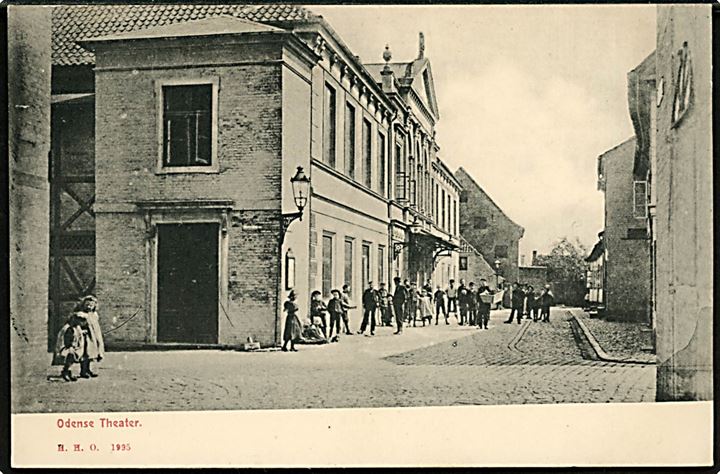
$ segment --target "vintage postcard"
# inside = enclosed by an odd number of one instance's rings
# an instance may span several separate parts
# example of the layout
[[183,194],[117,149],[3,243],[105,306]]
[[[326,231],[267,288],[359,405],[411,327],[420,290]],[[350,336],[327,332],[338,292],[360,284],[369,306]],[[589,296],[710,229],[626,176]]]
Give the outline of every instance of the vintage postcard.
[[707,5],[476,5],[116,4],[8,6],[12,466],[20,467],[85,467],[566,466],[708,465],[712,463],[713,307],[711,6]]

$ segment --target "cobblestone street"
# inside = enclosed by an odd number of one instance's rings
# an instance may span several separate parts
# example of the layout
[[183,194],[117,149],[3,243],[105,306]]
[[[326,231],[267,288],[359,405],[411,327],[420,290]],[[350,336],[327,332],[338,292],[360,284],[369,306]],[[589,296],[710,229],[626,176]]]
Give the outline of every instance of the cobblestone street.
[[655,365],[609,363],[583,358],[583,352],[576,342],[568,311],[556,307],[548,324],[524,319],[522,324],[504,324],[508,310],[493,311],[489,330],[458,326],[453,317],[451,326],[409,327],[401,337],[392,335],[394,328],[379,328],[375,337],[346,336],[337,344],[317,346],[298,345],[299,352],[264,351],[252,353],[217,351],[111,352],[97,367],[100,378],[68,383],[57,377],[58,368],[54,367],[16,391],[13,406],[16,412],[130,411],[173,410],[317,408],[358,407],[607,402],[649,402],[655,399]]

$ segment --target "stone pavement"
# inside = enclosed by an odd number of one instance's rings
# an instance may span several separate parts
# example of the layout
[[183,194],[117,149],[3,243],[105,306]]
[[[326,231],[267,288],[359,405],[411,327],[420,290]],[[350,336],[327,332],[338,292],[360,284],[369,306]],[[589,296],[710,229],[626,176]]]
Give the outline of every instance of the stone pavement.
[[492,311],[490,330],[448,325],[408,328],[402,336],[393,336],[393,328],[378,328],[375,337],[344,336],[339,343],[317,346],[298,345],[298,353],[275,351],[251,352],[217,351],[112,352],[96,367],[100,378],[69,383],[58,378],[59,367],[50,367],[47,372],[13,388],[13,411],[21,412],[137,411],[176,410],[432,406],[501,404],[610,402],[647,402],[655,400],[655,366],[611,363],[583,358],[583,348],[577,344],[567,311],[554,310],[549,324],[524,320],[522,324],[504,324],[508,310]]
[[650,330],[647,324],[636,322],[615,321],[599,318],[591,318],[588,313],[579,308],[568,309],[581,323],[589,333],[589,337],[594,339],[601,349],[604,358],[617,361],[633,361],[641,363],[656,363],[656,355],[643,349],[643,347],[650,346]]

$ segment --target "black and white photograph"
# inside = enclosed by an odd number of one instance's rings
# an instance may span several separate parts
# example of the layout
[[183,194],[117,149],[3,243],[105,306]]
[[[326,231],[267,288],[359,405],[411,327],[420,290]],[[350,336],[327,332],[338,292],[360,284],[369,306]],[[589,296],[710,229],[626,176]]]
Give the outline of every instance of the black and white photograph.
[[[22,466],[134,465],[149,439],[173,435],[152,430],[152,416],[242,416],[254,419],[315,420],[349,458],[325,460],[326,444],[315,445],[316,466],[434,464],[402,449],[415,443],[469,444],[462,452],[438,450],[437,465],[498,465],[477,443],[486,436],[508,445],[526,437],[521,426],[501,421],[507,432],[483,431],[482,422],[530,408],[547,417],[554,409],[681,410],[699,406],[706,439],[690,434],[682,443],[709,450],[695,463],[712,462],[713,328],[712,8],[709,4],[565,5],[371,5],[91,3],[7,6],[11,393],[14,459]],[[428,433],[399,431],[393,448],[377,439],[340,439],[356,427],[319,421],[343,413],[392,425],[395,416],[437,420],[439,434],[457,417],[480,432],[450,440]],[[624,443],[623,430],[595,421],[594,436]],[[210,422],[199,431],[209,442],[227,435]],[[662,464],[666,458],[637,452],[637,464]],[[238,420],[234,427],[251,441],[256,425]],[[541,466],[549,461],[539,456],[505,461]],[[259,465],[216,455],[219,465]],[[663,427],[638,432],[675,431],[668,416]],[[284,465],[282,454],[264,459],[268,465]],[[28,424],[46,432],[33,437]]]

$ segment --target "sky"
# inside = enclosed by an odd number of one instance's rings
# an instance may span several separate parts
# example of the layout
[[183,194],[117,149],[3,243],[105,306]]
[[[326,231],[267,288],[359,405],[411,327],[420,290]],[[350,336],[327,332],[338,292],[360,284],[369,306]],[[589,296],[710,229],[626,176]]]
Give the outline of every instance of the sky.
[[538,6],[309,6],[310,10],[324,17],[355,54],[368,63],[382,62],[382,53],[387,42],[395,61],[410,61],[418,54],[418,31],[425,35],[425,56],[430,60],[441,117],[436,127],[441,159],[452,169],[464,167],[511,219],[526,229],[519,249],[528,259],[533,249],[546,254],[561,237],[576,239],[590,249],[603,225],[603,193],[597,190],[597,156],[634,135],[627,107],[627,74],[655,49],[655,6],[634,5]]

